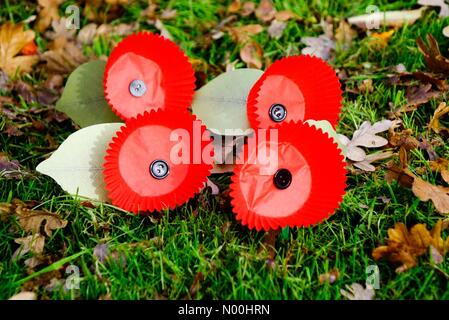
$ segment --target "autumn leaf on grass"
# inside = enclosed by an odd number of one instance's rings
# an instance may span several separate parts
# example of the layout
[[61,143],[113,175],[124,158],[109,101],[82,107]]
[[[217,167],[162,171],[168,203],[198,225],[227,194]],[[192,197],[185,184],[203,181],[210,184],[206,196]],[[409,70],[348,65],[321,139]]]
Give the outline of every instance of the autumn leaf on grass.
[[442,55],[437,41],[429,32],[426,36],[428,46],[426,45],[421,37],[418,37],[416,41],[417,41],[418,47],[420,51],[424,56],[425,61],[428,68],[432,71],[438,73],[442,73],[449,76],[449,59]]
[[20,226],[27,232],[39,233],[42,225],[44,225],[44,230],[47,236],[51,236],[53,230],[66,227],[67,221],[62,219],[58,214],[52,213],[45,210],[33,210],[25,208],[21,206],[17,206],[15,213],[18,219]]
[[341,20],[337,29],[335,33],[335,38],[338,45],[342,48],[346,50],[347,49],[351,46],[353,39],[357,37],[357,32],[351,28],[351,27],[345,20]]
[[41,32],[45,31],[50,25],[52,21],[59,20],[60,16],[59,17],[58,9],[59,5],[63,3],[63,0],[38,0],[38,5],[39,3],[40,8],[37,25],[37,29]]
[[276,13],[276,9],[274,7],[272,0],[261,0],[259,5],[255,11],[256,17],[260,20],[264,22],[268,22],[274,19]]
[[370,36],[368,44],[369,48],[376,50],[380,50],[386,48],[388,44],[394,33],[394,30],[384,32],[380,33],[374,33]]
[[417,258],[427,253],[433,248],[443,257],[449,249],[449,237],[445,240],[441,239],[442,222],[440,219],[431,231],[427,230],[426,225],[422,224],[416,224],[409,231],[403,223],[396,223],[393,228],[388,229],[388,237],[386,240],[386,245],[380,246],[374,249],[372,255],[375,260],[386,259],[395,264],[399,264],[399,267],[395,271],[399,273],[414,267],[417,265]]
[[240,56],[242,60],[246,63],[248,68],[252,68],[261,69],[262,67],[262,62],[263,50],[262,48],[257,42],[253,41],[248,41],[240,50]]
[[26,237],[15,239],[15,242],[21,246],[13,253],[12,260],[16,260],[30,252],[31,252],[36,255],[42,254],[44,247],[45,242],[45,238],[44,236],[37,233],[33,234]]
[[422,201],[426,202],[431,199],[437,211],[441,214],[445,215],[449,214],[449,188],[437,185],[434,185],[430,183],[425,181],[418,177],[415,177],[414,182],[412,188],[413,193]]
[[260,24],[252,24],[248,25],[240,26],[236,27],[232,27],[228,28],[228,30],[230,34],[234,41],[238,43],[243,44],[247,43],[251,38],[251,36],[261,33],[264,29]]
[[318,57],[324,60],[329,60],[331,56],[331,51],[335,49],[335,42],[325,34],[323,34],[317,37],[305,37],[301,38],[301,42],[307,46],[301,50],[302,54],[310,55],[313,56]]
[[350,300],[373,300],[375,296],[375,291],[373,288],[369,287],[364,288],[362,284],[354,283],[350,285],[346,285],[346,289],[349,291],[343,290],[345,289],[340,289],[340,292],[343,297],[345,297]]
[[74,70],[78,66],[83,63],[87,61],[87,60],[82,51],[81,48],[77,47],[73,42],[67,41],[64,37],[59,37],[53,42],[51,50],[47,51],[43,53],[42,57],[47,63],[47,69],[49,73],[62,74],[67,74]]
[[351,139],[341,134],[338,135],[341,142],[347,149],[346,153],[346,157],[350,160],[355,162],[359,162],[366,161],[367,155],[365,151],[360,147],[373,148],[378,148],[384,146],[388,144],[388,140],[384,138],[376,135],[382,132],[387,131],[392,125],[394,121],[387,120],[383,120],[372,124],[368,121],[363,122],[361,126],[354,133]]
[[15,25],[11,23],[5,23],[0,28],[0,68],[9,76],[13,76],[17,71],[20,73],[24,72],[26,73],[31,71],[33,66],[38,60],[38,55],[19,55],[22,49],[34,40],[36,34],[31,30],[24,30],[23,25],[19,24]]
[[430,169],[441,174],[441,176],[445,182],[449,184],[449,160],[448,160],[444,158],[439,158],[437,159],[429,162]]
[[399,184],[407,188],[411,188],[414,194],[422,201],[426,202],[432,200],[433,203],[437,212],[443,215],[449,214],[449,187],[445,187],[429,183],[414,174],[407,168],[403,166],[400,167],[393,164],[389,164],[388,169],[389,169],[385,176],[387,182],[391,183],[393,180],[397,180]]
[[449,128],[445,127],[441,125],[440,120],[443,116],[449,113],[449,106],[447,106],[445,102],[442,102],[435,111],[433,116],[431,120],[430,119],[429,128],[431,129],[438,134],[442,132],[447,133],[449,133]]
[[430,101],[431,99],[441,97],[441,92],[432,89],[432,84],[428,83],[426,84],[421,84],[417,86],[408,87],[406,92],[407,104],[399,108],[395,113],[399,115],[404,112],[409,112],[413,111],[417,109],[417,107]]
[[410,129],[406,129],[398,132],[394,130],[400,125],[396,122],[389,130],[389,143],[394,147],[399,147],[399,151],[400,161],[403,168],[407,167],[408,163],[408,154],[410,150],[416,149],[419,145],[419,141],[413,137],[413,131]]

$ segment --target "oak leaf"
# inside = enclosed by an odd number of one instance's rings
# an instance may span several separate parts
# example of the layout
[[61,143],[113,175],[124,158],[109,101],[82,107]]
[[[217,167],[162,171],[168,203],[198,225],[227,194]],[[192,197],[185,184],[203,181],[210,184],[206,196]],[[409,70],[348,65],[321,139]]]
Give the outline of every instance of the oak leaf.
[[22,49],[26,47],[29,43],[33,42],[35,35],[34,31],[30,30],[23,30],[23,25],[19,24],[15,25],[9,22],[4,24],[0,27],[0,68],[9,76],[13,76],[17,71],[20,73],[25,72],[29,72],[32,70],[32,66],[38,61],[38,55],[19,55]]
[[276,13],[276,9],[274,8],[272,0],[261,0],[261,1],[255,12],[257,18],[264,22],[268,22],[274,19]]
[[39,233],[42,225],[44,225],[44,230],[47,236],[51,236],[53,230],[63,228],[67,225],[67,221],[62,219],[58,214],[52,213],[45,210],[35,210],[24,208],[20,205],[16,208],[15,212],[18,218],[18,222],[23,229],[28,232]]
[[56,21],[60,19],[58,11],[59,5],[63,3],[63,0],[38,0],[38,3],[41,8],[39,12],[37,24],[37,29],[41,32],[45,31],[50,25],[52,21]]
[[261,46],[256,42],[252,41],[248,41],[241,49],[240,52],[240,56],[242,60],[246,63],[248,68],[252,68],[261,69],[262,67],[262,62],[263,50]]
[[388,237],[386,240],[386,245],[380,246],[373,250],[372,255],[375,260],[379,260],[384,258],[395,264],[399,264],[399,267],[395,271],[399,273],[414,267],[417,265],[417,258],[423,255],[429,251],[431,247],[435,248],[443,257],[448,250],[449,246],[449,237],[445,240],[441,239],[442,222],[440,219],[431,231],[428,230],[424,224],[416,224],[409,231],[403,223],[396,223],[393,228],[388,229]]
[[449,128],[445,127],[441,125],[440,120],[443,116],[449,113],[449,106],[447,106],[445,102],[440,103],[440,104],[435,111],[433,116],[431,120],[430,119],[429,128],[431,129],[435,132],[439,134],[441,132],[449,132]]
[[417,42],[419,50],[424,56],[425,61],[428,68],[432,71],[437,73],[441,73],[449,75],[449,59],[442,55],[437,41],[429,32],[426,37],[428,44],[427,46],[421,37],[417,38]]
[[361,284],[355,283],[354,283],[349,286],[350,285],[346,285],[346,288],[348,291],[341,289],[340,290],[341,295],[345,297],[350,300],[373,300],[375,296],[375,291],[373,288],[369,287],[364,288]]
[[53,42],[51,50],[46,51],[41,57],[47,62],[47,69],[49,73],[62,74],[68,74],[81,64],[87,60],[83,53],[81,49],[73,43],[62,37],[59,37]]

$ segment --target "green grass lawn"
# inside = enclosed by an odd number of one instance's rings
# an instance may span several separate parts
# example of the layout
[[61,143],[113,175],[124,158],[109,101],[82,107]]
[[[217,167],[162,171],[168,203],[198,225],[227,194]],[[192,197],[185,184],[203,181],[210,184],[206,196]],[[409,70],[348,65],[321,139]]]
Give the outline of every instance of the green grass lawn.
[[[6,299],[23,289],[35,291],[41,299],[181,299],[185,298],[208,299],[342,299],[340,289],[354,282],[365,284],[367,266],[377,264],[380,271],[380,287],[376,292],[377,299],[449,299],[449,259],[436,266],[429,262],[429,256],[420,257],[419,266],[397,275],[394,266],[385,261],[375,262],[371,255],[372,250],[384,241],[388,230],[397,222],[403,222],[410,226],[416,223],[424,223],[431,227],[441,218],[431,202],[420,202],[411,191],[396,184],[388,184],[384,178],[385,170],[382,165],[373,173],[349,174],[347,193],[339,209],[329,220],[310,228],[282,230],[276,241],[275,256],[264,244],[264,233],[249,230],[237,223],[225,195],[215,196],[205,191],[183,207],[152,217],[143,217],[120,211],[106,204],[90,208],[66,195],[52,179],[34,172],[34,168],[50,154],[45,136],[49,133],[59,143],[77,129],[68,121],[60,123],[50,122],[44,131],[31,131],[20,137],[10,137],[4,132],[0,133],[0,150],[20,162],[30,173],[17,180],[0,178],[0,202],[10,202],[14,198],[37,201],[38,206],[60,214],[69,224],[47,239],[44,252],[49,256],[48,264],[38,267],[30,275],[23,263],[26,257],[15,262],[10,259],[18,246],[13,240],[24,235],[14,220],[0,222],[0,299]],[[347,51],[337,47],[333,68],[347,70],[348,79],[343,82],[347,88],[354,88],[365,79],[373,79],[374,92],[363,94],[344,93],[344,108],[337,132],[350,136],[365,119],[373,122],[387,117],[388,111],[406,102],[403,88],[386,85],[388,69],[402,63],[410,71],[425,69],[424,61],[416,45],[416,38],[430,33],[439,41],[443,54],[447,53],[449,39],[443,37],[442,28],[449,24],[449,19],[438,19],[438,11],[430,10],[413,25],[398,28],[384,50],[370,50],[366,36],[359,35]],[[227,35],[204,48],[202,36],[224,18],[229,1],[199,0],[161,1],[161,8],[170,7],[177,10],[176,19],[164,21],[167,29],[189,57],[204,60],[207,64],[206,73],[209,79],[224,71],[224,60],[239,60],[239,46]],[[321,35],[320,18],[330,16],[337,20],[364,13],[371,1],[320,0],[310,1],[274,1],[278,10],[288,9],[303,18],[301,22],[290,21],[280,40],[270,39],[266,31],[253,37],[262,46],[265,57],[275,60],[287,54],[289,48],[302,48],[300,37]],[[440,100],[427,103],[402,117],[405,127],[413,130],[415,136],[432,137],[426,126]],[[0,7],[0,22],[13,21],[17,23],[36,13],[36,6],[25,1],[6,0]],[[64,279],[70,275],[64,272],[69,265],[78,266],[81,275],[80,290],[46,289],[53,278]],[[114,23],[129,23],[140,19],[140,13],[147,5],[147,1],[134,1]],[[378,0],[375,4],[382,10],[415,8],[416,1],[392,1]],[[93,249],[100,244],[107,244],[117,258],[101,264],[93,255]],[[411,169],[426,166],[424,151],[414,150],[410,164]],[[333,283],[320,283],[319,277],[336,268],[341,276]],[[110,48],[97,41],[86,52],[92,52],[99,56],[109,54]],[[25,82],[38,83],[45,80],[45,74],[33,73],[22,78]],[[229,176],[211,177],[224,191],[230,183]],[[237,20],[236,26],[259,22],[252,16]],[[440,157],[449,156],[447,143],[435,148]],[[38,35],[37,42],[40,47],[45,47],[45,40]],[[141,28],[155,31],[154,27],[142,22]],[[27,110],[33,107],[22,100],[21,109]],[[6,125],[6,118],[1,114],[0,130]],[[237,68],[245,67],[245,63],[238,61]],[[437,176],[429,175],[427,179],[432,182]],[[382,201],[382,197],[390,198],[389,202]],[[61,9],[73,1],[66,1]]]

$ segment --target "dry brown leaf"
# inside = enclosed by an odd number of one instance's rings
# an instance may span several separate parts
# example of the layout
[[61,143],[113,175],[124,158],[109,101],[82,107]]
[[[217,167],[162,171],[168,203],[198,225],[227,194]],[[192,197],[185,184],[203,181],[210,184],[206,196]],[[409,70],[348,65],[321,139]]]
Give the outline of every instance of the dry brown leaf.
[[254,2],[250,1],[247,1],[243,3],[241,15],[245,17],[246,16],[248,16],[255,12],[256,6]]
[[431,199],[437,212],[443,215],[449,214],[449,187],[446,187],[435,185],[425,181],[411,172],[406,166],[399,167],[393,164],[389,164],[388,168],[389,170],[385,176],[386,180],[390,183],[394,180],[397,180],[403,187],[411,188],[416,197],[425,203]]
[[170,20],[176,18],[177,14],[177,10],[175,9],[164,9],[161,14],[160,17],[161,20]]
[[444,158],[439,158],[437,159],[429,162],[430,169],[435,172],[436,172],[440,173],[444,181],[449,184],[449,160],[448,160]]
[[67,225],[67,221],[62,219],[58,214],[53,213],[43,210],[33,210],[25,208],[21,206],[17,206],[15,212],[18,218],[18,221],[21,227],[27,232],[39,233],[42,225],[44,225],[44,230],[47,236],[51,236],[53,230],[63,228]]
[[403,223],[396,223],[393,228],[388,229],[388,237],[386,241],[386,245],[380,246],[374,249],[372,255],[375,260],[384,259],[382,258],[388,259],[390,262],[401,265],[395,270],[398,272],[402,272],[417,265],[417,258],[429,251],[431,246],[435,248],[443,257],[449,249],[449,238],[444,241],[441,237],[442,221],[440,220],[436,224],[430,233],[424,224],[416,224],[409,231]]
[[424,56],[425,61],[428,68],[432,71],[438,73],[442,73],[449,76],[449,59],[442,55],[440,51],[438,43],[434,37],[429,33],[426,36],[428,46],[426,45],[421,37],[418,37],[416,41],[417,41],[418,47],[420,51]]
[[66,40],[65,38],[59,37],[53,42],[52,49],[43,53],[42,57],[47,63],[47,69],[49,73],[63,74],[67,74],[74,70],[78,66],[83,63],[87,61],[81,49],[72,42]]
[[414,182],[412,188],[413,193],[422,201],[426,202],[431,199],[436,209],[440,214],[445,215],[449,214],[449,188],[441,186],[431,184],[425,181],[418,177],[414,177]]
[[415,138],[413,136],[413,130],[409,129],[404,130],[397,132],[394,127],[390,127],[388,136],[389,135],[388,139],[390,144],[395,147],[402,147],[406,149],[408,151],[415,149],[419,146],[419,141]]
[[16,260],[23,256],[29,252],[31,252],[35,255],[37,255],[42,254],[44,247],[45,242],[45,238],[44,236],[37,233],[36,233],[23,238],[21,238],[15,239],[15,242],[21,246],[13,253],[12,260]]
[[275,13],[275,19],[279,21],[285,22],[291,19],[297,19],[298,17],[296,14],[289,10],[283,10]]
[[41,32],[45,31],[50,25],[52,21],[56,21],[60,19],[58,11],[59,5],[63,3],[63,0],[37,0],[40,7],[37,23],[37,29]]
[[262,62],[263,50],[261,46],[257,43],[253,41],[249,41],[241,48],[240,52],[240,56],[242,60],[246,63],[248,68],[252,68],[261,69],[262,67]]
[[31,30],[24,30],[23,25],[19,24],[15,25],[9,22],[4,24],[0,28],[0,68],[9,76],[13,76],[17,71],[20,73],[25,72],[29,72],[32,70],[32,66],[38,61],[38,55],[19,55],[22,49],[28,44],[34,40],[36,34]]
[[343,49],[347,49],[351,46],[353,39],[357,36],[357,32],[351,28],[351,27],[345,20],[341,20],[337,29],[336,30],[335,37],[337,44],[339,44]]
[[391,162],[387,164],[387,166],[388,170],[385,175],[385,178],[388,183],[392,183],[393,181],[397,181],[400,185],[406,188],[412,188],[412,187],[414,180],[414,176],[410,176],[408,171],[405,171],[403,166],[398,166]]
[[429,128],[431,129],[438,134],[443,131],[445,132],[449,132],[449,128],[445,127],[441,125],[440,120],[443,116],[449,113],[449,106],[447,106],[445,102],[442,102],[435,111],[433,116],[431,120],[430,119]]
[[255,12],[257,18],[264,22],[268,22],[274,19],[276,13],[276,9],[274,7],[272,0],[261,0],[261,1]]
[[228,5],[227,12],[230,13],[236,13],[240,11],[241,7],[241,1],[239,0],[233,0],[229,6]]
[[249,24],[251,25],[247,25],[236,27],[232,27],[228,28],[229,31],[232,37],[237,43],[244,44],[248,42],[251,38],[251,36],[261,33],[264,29],[260,24]]

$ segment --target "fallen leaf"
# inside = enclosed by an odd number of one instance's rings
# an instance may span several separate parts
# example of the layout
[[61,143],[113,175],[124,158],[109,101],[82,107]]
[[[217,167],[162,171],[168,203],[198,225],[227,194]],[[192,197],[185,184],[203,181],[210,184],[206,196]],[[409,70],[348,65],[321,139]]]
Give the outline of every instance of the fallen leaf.
[[241,1],[239,0],[233,0],[229,6],[228,5],[227,12],[230,13],[236,13],[240,11],[241,7]]
[[393,228],[388,229],[388,237],[386,240],[386,245],[380,246],[373,250],[372,255],[375,260],[386,259],[395,264],[399,265],[395,272],[402,272],[414,267],[417,265],[417,258],[430,251],[430,246],[434,247],[443,257],[449,249],[449,237],[445,240],[441,239],[442,222],[440,219],[431,231],[427,230],[426,225],[422,224],[416,224],[409,231],[403,223],[396,223]]
[[378,12],[348,18],[349,23],[365,29],[372,25],[379,26],[388,26],[399,27],[407,23],[410,25],[420,18],[425,8],[422,8],[414,10],[392,11]]
[[276,9],[274,8],[272,0],[261,0],[259,5],[255,11],[256,17],[262,21],[264,22],[268,22],[274,19],[276,13]]
[[275,39],[280,39],[282,36],[284,30],[287,26],[287,24],[286,22],[278,21],[277,19],[273,19],[268,29],[268,33],[270,36],[271,37]]
[[14,160],[10,161],[7,157],[1,154],[0,155],[0,177],[3,177],[7,179],[15,179],[19,178],[23,175],[20,171],[20,166],[18,161]]
[[229,31],[232,37],[237,43],[244,44],[248,42],[251,38],[251,36],[261,33],[264,29],[261,25],[257,24],[252,24],[248,25],[240,26],[236,27],[232,27],[228,28]]
[[262,68],[262,64],[263,50],[262,48],[257,42],[253,41],[248,41],[240,50],[240,56],[242,60],[242,61],[246,63],[248,68],[253,68],[260,69]]
[[345,50],[349,48],[351,46],[353,39],[357,37],[357,32],[351,28],[350,24],[348,24],[345,20],[341,20],[337,29],[336,28],[335,37],[336,41],[339,46]]
[[36,293],[28,291],[23,291],[17,294],[16,294],[8,299],[9,300],[37,300],[37,296]]
[[384,138],[376,135],[388,130],[393,124],[393,122],[389,120],[382,120],[373,124],[373,125],[368,121],[363,122],[359,128],[355,131],[351,139],[348,138],[340,134],[339,137],[348,150],[346,155],[350,160],[358,162],[359,161],[364,161],[366,157],[365,151],[359,147],[376,148],[381,147],[388,144],[388,140]]
[[358,168],[365,171],[370,172],[374,172],[377,168],[371,164],[373,163],[382,160],[388,159],[394,155],[394,153],[390,151],[386,151],[384,152],[379,152],[366,155],[364,160],[358,162],[354,162],[353,165]]
[[432,171],[440,173],[444,181],[449,184],[449,160],[448,160],[444,158],[439,158],[437,159],[429,162],[429,166]]
[[38,60],[38,55],[19,55],[20,51],[31,42],[34,41],[35,35],[34,31],[30,30],[23,30],[23,25],[19,24],[15,25],[9,22],[4,24],[0,27],[0,67],[9,77],[14,76],[17,71],[20,73],[27,73],[31,71],[33,66]]
[[49,73],[63,74],[67,74],[71,73],[74,69],[87,60],[83,53],[82,49],[77,46],[72,42],[66,40],[65,38],[60,37],[54,40],[52,49],[43,53],[42,58],[46,61],[47,65],[47,69]]
[[15,213],[18,219],[20,226],[27,232],[39,233],[42,225],[44,226],[44,230],[47,236],[52,236],[52,231],[58,229],[66,227],[67,221],[63,219],[57,214],[44,210],[35,210],[24,208],[21,206],[17,206]]
[[245,3],[244,1],[242,8],[241,15],[245,17],[250,15],[255,12],[256,6],[256,5],[254,2],[250,1],[246,1]]
[[37,23],[37,28],[41,33],[47,29],[51,25],[52,21],[59,20],[60,17],[58,11],[59,5],[63,3],[63,0],[37,0],[40,7]]
[[380,50],[386,48],[388,44],[394,33],[394,30],[389,30],[391,31],[387,31],[380,33],[372,33],[369,39],[370,40],[368,44],[370,48],[377,50]]
[[425,6],[433,6],[440,7],[440,11],[439,16],[442,17],[448,17],[449,15],[449,5],[443,0],[418,0],[418,4]]
[[431,143],[426,139],[422,137],[419,137],[419,143],[418,147],[422,150],[425,150],[428,156],[429,160],[431,160],[432,161],[437,159],[439,157],[434,149],[433,144]]
[[296,14],[289,10],[283,10],[275,13],[275,19],[279,21],[285,22],[292,19],[297,19],[298,17]]
[[176,18],[177,14],[177,10],[175,9],[170,9],[166,8],[168,9],[164,9],[161,14],[160,17],[161,20],[170,20]]
[[427,46],[421,37],[418,37],[416,41],[417,41],[418,47],[420,51],[424,56],[425,61],[428,68],[432,71],[438,73],[442,73],[449,76],[449,59],[442,55],[437,41],[430,33],[427,33],[426,37],[428,44]]
[[375,295],[375,291],[373,288],[369,287],[364,288],[361,284],[355,283],[354,283],[350,285],[346,285],[346,289],[349,291],[343,290],[345,289],[340,289],[340,292],[343,297],[345,297],[350,300],[374,300]]
[[415,111],[417,107],[428,102],[432,99],[437,98],[441,96],[441,92],[432,90],[432,84],[422,84],[417,87],[411,87],[407,88],[405,97],[407,98],[407,104],[401,107],[397,111],[398,113],[407,112]]
[[14,261],[25,255],[30,252],[36,255],[38,255],[42,253],[44,249],[45,240],[45,236],[36,233],[23,238],[15,239],[15,242],[20,245],[20,246],[13,254],[11,259]]
[[48,39],[53,40],[59,37],[63,37],[67,40],[72,40],[76,37],[75,36],[77,30],[74,28],[68,28],[69,22],[71,22],[69,18],[60,18],[62,19],[52,21],[51,25],[53,30],[51,31],[46,32],[45,35]]
[[331,51],[335,49],[335,42],[326,35],[321,35],[317,37],[305,37],[301,38],[301,42],[307,46],[301,50],[302,54],[318,57],[324,60],[329,60],[331,56]]
[[445,132],[449,132],[449,128],[445,127],[441,125],[440,120],[443,116],[449,113],[449,106],[447,106],[445,102],[441,102],[435,111],[434,114],[429,123],[429,128],[438,134],[443,131]]
[[426,202],[432,200],[433,203],[437,212],[443,215],[449,214],[449,188],[431,184],[425,181],[418,177],[414,177],[414,182],[412,188],[413,193],[422,201]]

